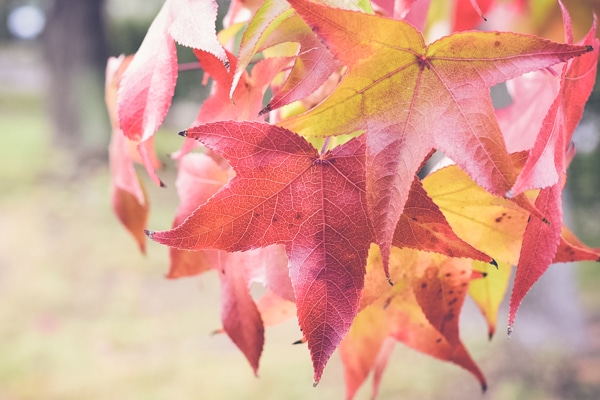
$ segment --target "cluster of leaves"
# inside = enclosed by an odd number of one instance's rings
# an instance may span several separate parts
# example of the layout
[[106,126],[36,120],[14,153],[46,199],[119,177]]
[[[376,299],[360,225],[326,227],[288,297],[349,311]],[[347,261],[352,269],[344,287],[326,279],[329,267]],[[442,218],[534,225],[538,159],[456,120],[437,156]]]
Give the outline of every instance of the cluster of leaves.
[[[145,252],[145,236],[170,247],[170,278],[177,278],[217,270],[222,284],[221,310],[223,329],[257,371],[264,341],[264,328],[296,315],[313,361],[315,385],[334,350],[339,347],[344,365],[349,399],[373,370],[375,392],[395,341],[466,368],[486,387],[485,378],[459,338],[458,318],[467,293],[475,300],[488,322],[490,338],[496,330],[496,315],[514,265],[517,269],[510,305],[509,330],[525,294],[552,262],[600,259],[600,250],[586,247],[562,224],[561,195],[573,149],[569,142],[594,83],[599,48],[595,22],[581,43],[574,45],[570,18],[564,7],[565,44],[511,31],[468,31],[483,21],[478,3],[457,0],[451,33],[426,45],[424,34],[442,5],[420,0],[407,1],[373,0],[311,2],[306,0],[232,1],[221,32],[215,33],[217,8],[215,0],[166,0],[135,56],[109,59],[106,97],[114,130],[110,149],[114,210]],[[171,230],[147,231],[148,200],[133,163],[142,162],[152,179],[161,186],[152,141],[170,106],[178,74],[176,43],[192,48],[206,77],[212,78],[212,91],[174,156],[179,166],[176,187],[181,200]],[[505,81],[514,101],[506,108],[494,110],[489,88]],[[435,150],[444,154],[451,164],[419,179],[418,174]],[[497,6],[521,16],[529,11],[523,2],[499,3],[484,1],[481,8],[489,17]],[[265,293],[255,302],[248,289],[252,282],[264,283]]]

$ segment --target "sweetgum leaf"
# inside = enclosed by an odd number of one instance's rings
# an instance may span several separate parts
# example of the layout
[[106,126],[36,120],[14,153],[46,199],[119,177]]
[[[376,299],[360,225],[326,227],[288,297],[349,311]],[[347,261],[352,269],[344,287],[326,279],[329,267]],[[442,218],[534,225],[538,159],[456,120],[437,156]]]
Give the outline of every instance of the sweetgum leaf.
[[501,32],[464,32],[445,37],[426,46],[422,34],[409,24],[376,16],[326,7],[303,0],[289,0],[291,4],[328,46],[336,58],[349,67],[349,72],[334,93],[317,107],[302,115],[284,121],[280,124],[303,135],[327,136],[367,131],[367,203],[377,242],[381,246],[386,266],[394,231],[405,205],[413,176],[433,147],[441,150],[472,176],[477,183],[492,193],[504,195],[513,184],[516,175],[495,118],[489,92],[491,86],[529,71],[543,68],[588,52],[589,47],[558,44],[533,36]]
[[371,305],[360,312],[355,319],[348,333],[340,344],[339,350],[344,368],[344,377],[346,384],[346,399],[352,399],[375,365],[377,359],[381,349],[386,339],[389,335],[386,312],[381,304],[376,303]]
[[[262,100],[267,88],[274,77],[289,61],[284,58],[267,59],[256,63],[249,74],[244,70],[240,79],[240,83],[233,91],[232,99],[230,96],[230,90],[233,84],[235,67],[238,63],[236,58],[232,53],[227,53],[231,67],[228,71],[217,58],[211,54],[203,51],[195,50],[194,52],[197,57],[204,72],[214,80],[212,93],[203,103],[193,125],[224,120],[250,121],[261,119],[258,114],[262,106]],[[182,147],[173,157],[178,158],[190,151],[199,143],[193,139],[188,138]]]
[[230,251],[242,251],[274,244],[284,244],[289,261],[290,275],[295,294],[299,324],[307,340],[313,361],[315,383],[319,381],[325,364],[347,331],[356,314],[362,288],[368,247],[372,237],[365,204],[364,179],[364,141],[357,138],[321,155],[303,138],[284,128],[257,123],[232,121],[194,127],[187,131],[187,136],[196,139],[228,160],[237,174],[230,182],[200,207],[179,226],[169,231],[148,233],[153,240],[176,248],[192,250],[215,249]]
[[229,61],[225,51],[216,36],[216,23],[218,6],[216,0],[168,0],[172,3],[171,8],[173,19],[169,27],[169,32],[172,38],[181,45],[208,52],[220,60],[221,64],[229,70]]
[[264,328],[260,313],[249,291],[249,280],[255,253],[264,249],[244,253],[238,252],[234,253],[218,252],[218,263],[214,266],[218,269],[221,285],[221,316],[224,330],[246,357],[251,365],[255,374],[257,374],[260,356],[264,345]]
[[522,246],[509,305],[508,333],[511,334],[517,311],[524,297],[536,281],[541,277],[555,257],[560,240],[562,221],[562,189],[559,183],[541,190],[536,200],[535,204],[544,214],[549,216],[549,225],[535,218],[529,219],[523,238]]
[[[560,242],[562,223],[562,189],[566,175],[568,146],[573,132],[583,113],[583,108],[591,92],[595,79],[598,57],[598,46],[600,42],[595,36],[596,24],[595,20],[583,43],[593,51],[578,58],[565,65],[561,76],[561,86],[558,94],[545,117],[533,148],[523,169],[511,191],[515,194],[532,187],[543,187],[536,200],[536,206],[546,216],[550,224],[540,224],[540,220],[531,220],[525,231],[510,304],[509,317],[509,334],[512,329],[518,308],[526,294],[555,258]],[[572,41],[570,16],[561,3],[567,42]]]
[[142,144],[150,139],[161,125],[171,104],[177,78],[177,59],[175,43],[168,33],[171,20],[170,1],[166,1],[149,28],[141,45],[123,76],[118,97],[118,110],[119,124],[126,137],[141,144],[138,147],[148,174],[156,184],[162,185],[152,165],[150,154]]
[[498,311],[500,305],[504,298],[509,281],[512,269],[510,265],[500,262],[497,267],[487,264],[483,264],[479,262],[475,262],[473,267],[486,275],[479,279],[472,280],[469,286],[469,294],[479,308],[488,325],[488,336],[491,340],[496,331]]
[[[392,287],[385,283],[380,253],[374,245],[369,254],[363,301],[361,305],[366,307],[360,313],[378,313],[384,309],[387,322],[387,328],[390,336],[414,349],[442,360],[453,362],[471,372],[479,381],[484,390],[486,386],[485,378],[470,356],[459,338],[458,316],[464,300],[471,277],[469,272],[471,261],[464,259],[455,259],[411,249],[392,248],[390,263],[390,274],[396,285]],[[380,330],[374,322],[374,330],[365,325],[359,328],[353,328],[356,336],[359,332],[366,337],[353,337],[353,341],[365,341],[372,340],[380,344]],[[360,361],[361,368],[351,367],[356,371],[372,368],[368,365],[373,358],[370,350],[363,355],[358,354],[353,356],[354,362]],[[373,303],[364,298],[376,299]],[[355,321],[362,321],[360,314]],[[356,376],[365,375],[361,373]]]
[[265,48],[284,42],[298,42],[300,47],[290,72],[284,84],[275,94],[267,106],[261,110],[261,114],[281,107],[294,101],[302,99],[314,92],[336,71],[341,68],[341,64],[336,60],[319,39],[299,16],[293,14],[282,23],[264,43]]
[[423,180],[423,184],[428,194],[440,208],[455,233],[466,242],[494,258],[495,260],[513,265],[517,264],[521,247],[521,240],[530,214],[509,200],[491,194],[479,186],[464,172],[456,166],[450,166],[432,173]]
[[[228,171],[219,165],[210,157],[201,153],[189,153],[180,159],[177,178],[175,184],[180,200],[173,223],[173,227],[177,226],[187,218],[199,205],[203,204],[226,183],[229,177]],[[219,260],[217,251],[192,251],[170,248],[170,269],[167,277],[174,278],[196,275],[214,268],[214,264]]]
[[143,184],[138,178],[130,152],[127,139],[119,127],[117,112],[117,91],[123,73],[131,61],[131,57],[122,57],[116,58],[112,57],[107,61],[106,76],[105,99],[112,127],[111,141],[109,147],[109,159],[111,174],[111,201],[114,212],[120,221],[132,235],[137,242],[141,252],[145,254],[145,244],[146,238],[144,232],[146,226],[149,210],[149,202]]
[[134,238],[138,244],[141,252],[145,254],[145,242],[146,240],[144,232],[147,222],[149,210],[149,201],[142,182],[139,180],[132,161],[127,151],[127,140],[123,135],[121,130],[113,131],[109,151],[109,157],[111,172],[111,201],[113,209],[117,217]]
[[552,263],[582,261],[600,261],[600,248],[590,248],[583,243],[567,228],[563,226],[562,231],[561,240],[554,259]]
[[[593,50],[565,64],[559,79],[560,85],[559,91],[549,109],[542,122],[541,128],[525,165],[522,171],[511,189],[511,194],[518,194],[527,189],[548,187],[563,179],[567,169],[567,149],[573,133],[583,114],[584,107],[594,86],[598,61],[598,50],[600,46],[600,40],[595,38],[596,28],[596,19],[583,42],[584,45],[590,46]],[[563,8],[563,12],[567,41],[571,36],[571,22],[568,12]]]
[[473,247],[458,237],[454,232],[439,208],[427,194],[419,179],[415,177],[402,215],[396,228],[392,244],[397,247],[407,247],[446,255],[452,257],[461,257],[488,262],[493,262],[492,258]]

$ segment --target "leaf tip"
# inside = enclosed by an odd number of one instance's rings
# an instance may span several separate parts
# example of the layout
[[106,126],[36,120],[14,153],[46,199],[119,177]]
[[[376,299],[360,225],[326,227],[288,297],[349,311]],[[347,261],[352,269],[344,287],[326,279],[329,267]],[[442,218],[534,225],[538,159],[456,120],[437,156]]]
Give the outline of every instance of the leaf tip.
[[313,387],[317,387],[317,386],[319,382],[318,380],[313,380],[313,384],[312,385]]
[[271,104],[267,104],[258,114],[259,117],[268,113],[273,110],[272,109],[270,105]]
[[591,45],[586,45],[586,52],[590,52],[594,50],[593,46]]
[[394,286],[394,282],[392,281],[391,277],[387,276],[387,278],[386,278],[389,285],[393,287]]
[[186,130],[182,131],[181,130],[178,134],[183,137],[187,137],[188,133],[188,131]]
[[149,229],[144,229],[144,234],[145,232],[146,236],[152,240],[153,240],[153,237],[155,233],[155,231],[147,230]]
[[508,199],[512,199],[515,195],[512,189],[511,189],[505,193],[505,197]]
[[296,341],[292,343],[292,345],[296,345],[305,343],[306,342],[306,338],[304,337],[300,338],[302,339],[296,340]]
[[510,339],[513,332],[513,328],[512,324],[507,327],[507,337]]
[[486,382],[482,382],[481,385],[482,394],[485,394],[487,390],[487,384]]
[[490,329],[488,332],[488,339],[490,342],[493,338],[494,334],[495,333],[493,329]]
[[492,258],[492,260],[488,263],[492,265],[497,269],[499,268],[498,264],[496,260]]
[[168,186],[161,180],[159,180],[159,185],[161,188],[165,188]]

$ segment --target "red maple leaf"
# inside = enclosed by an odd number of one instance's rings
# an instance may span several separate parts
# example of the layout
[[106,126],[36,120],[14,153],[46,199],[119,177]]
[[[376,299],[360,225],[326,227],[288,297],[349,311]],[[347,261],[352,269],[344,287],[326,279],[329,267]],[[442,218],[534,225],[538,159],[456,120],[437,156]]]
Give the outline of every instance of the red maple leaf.
[[187,131],[187,137],[195,138],[228,160],[237,174],[229,183],[177,227],[169,231],[149,233],[152,239],[175,248],[192,250],[215,249],[230,251],[242,251],[274,244],[284,244],[289,261],[290,275],[295,293],[299,324],[308,342],[315,371],[314,381],[318,382],[327,361],[349,328],[358,308],[368,248],[372,235],[366,212],[364,185],[364,141],[355,139],[324,154],[320,154],[305,140],[287,129],[258,123],[223,122],[198,126]]

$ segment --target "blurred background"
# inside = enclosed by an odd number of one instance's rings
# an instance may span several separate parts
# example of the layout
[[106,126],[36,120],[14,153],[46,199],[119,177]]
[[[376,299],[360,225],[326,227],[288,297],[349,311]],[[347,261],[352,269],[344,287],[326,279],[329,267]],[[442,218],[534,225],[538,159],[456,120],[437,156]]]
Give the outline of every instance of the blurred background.
[[[150,242],[147,256],[141,256],[134,241],[111,214],[107,152],[110,128],[104,105],[104,70],[107,56],[135,52],[162,0],[0,0],[0,399],[154,399],[179,398],[344,399],[343,375],[339,358],[335,354],[317,389],[312,388],[312,372],[307,347],[289,345],[300,337],[295,320],[267,330],[259,378],[255,378],[244,357],[226,336],[210,334],[220,327],[218,276],[208,273],[196,279],[166,280],[168,249]],[[490,382],[486,399],[600,399],[600,264],[553,265],[524,301],[511,340],[505,336],[506,305],[502,308],[496,337],[488,343],[486,324],[469,302],[462,318],[462,337]],[[575,139],[578,153],[570,168],[566,200],[567,223],[587,245],[600,247],[600,91],[597,84]],[[460,399],[481,397],[476,381],[466,372],[398,345],[383,379],[379,399]],[[158,154],[165,163],[161,176],[168,188],[157,188],[145,178],[152,207],[149,227],[169,227],[177,204],[174,186],[175,166],[168,156],[182,143],[176,133],[190,124],[205,94],[200,71],[187,71],[180,74],[174,106],[157,138]],[[582,1],[565,2],[574,10],[576,32],[585,32],[590,25],[589,3]],[[539,28],[541,32],[560,16],[555,10]],[[370,398],[369,383],[359,391],[358,399]],[[191,52],[180,49],[181,61],[192,60]]]

